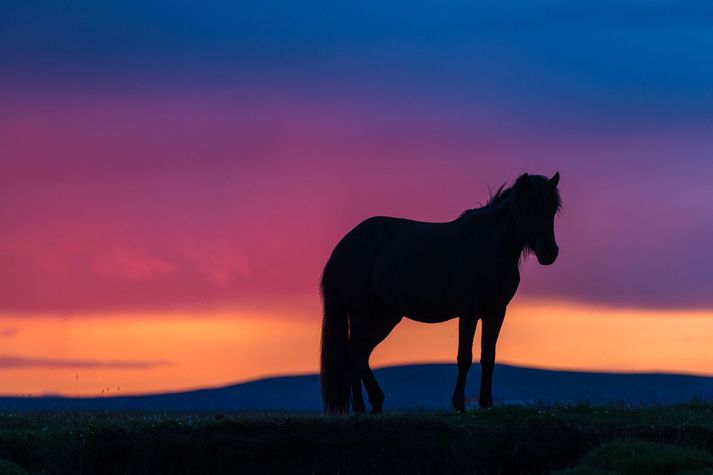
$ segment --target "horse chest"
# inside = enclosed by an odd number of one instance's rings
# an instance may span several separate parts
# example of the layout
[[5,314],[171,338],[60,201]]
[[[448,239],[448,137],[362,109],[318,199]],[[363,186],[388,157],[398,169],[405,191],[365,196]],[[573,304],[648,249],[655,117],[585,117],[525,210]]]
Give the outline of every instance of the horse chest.
[[485,309],[493,308],[497,309],[506,306],[514,296],[519,285],[520,279],[518,268],[516,268],[507,272],[494,273],[490,280],[482,280],[473,286],[473,295],[479,306]]

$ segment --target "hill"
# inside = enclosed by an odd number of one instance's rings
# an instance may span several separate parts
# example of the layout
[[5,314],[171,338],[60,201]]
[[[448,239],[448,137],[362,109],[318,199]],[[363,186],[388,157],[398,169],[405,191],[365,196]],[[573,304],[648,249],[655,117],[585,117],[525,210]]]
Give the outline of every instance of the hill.
[[[640,373],[597,373],[543,370],[505,365],[497,365],[494,378],[494,403],[502,405],[622,404],[631,405],[672,404],[694,401],[713,401],[713,378],[683,375]],[[317,375],[305,375],[268,378],[224,387],[182,392],[136,396],[73,398],[51,396],[37,397],[0,397],[0,411],[94,410],[187,411],[272,411],[315,412],[321,410],[319,383]],[[425,364],[381,368],[374,371],[386,394],[385,410],[428,409],[448,409],[456,372],[455,364]],[[479,384],[480,368],[475,364],[469,377],[466,395],[475,404]]]

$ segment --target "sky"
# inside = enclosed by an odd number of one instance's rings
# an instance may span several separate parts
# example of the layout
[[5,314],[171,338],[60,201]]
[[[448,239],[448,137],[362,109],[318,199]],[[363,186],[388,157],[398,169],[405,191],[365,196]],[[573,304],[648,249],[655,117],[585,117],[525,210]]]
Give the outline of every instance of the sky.
[[[221,385],[268,375],[316,371],[321,316],[317,280],[332,248],[347,231],[370,215],[389,215],[444,222],[487,200],[490,191],[526,172],[550,175],[559,170],[564,210],[555,223],[561,257],[549,268],[528,259],[498,347],[498,360],[528,366],[590,370],[667,371],[713,375],[713,271],[713,197],[713,5],[702,1],[458,1],[334,2],[220,1],[204,3],[156,0],[137,3],[78,1],[52,3],[3,2],[0,17],[0,394],[128,394]],[[455,359],[456,323],[430,326],[405,322],[374,352],[373,365]]]

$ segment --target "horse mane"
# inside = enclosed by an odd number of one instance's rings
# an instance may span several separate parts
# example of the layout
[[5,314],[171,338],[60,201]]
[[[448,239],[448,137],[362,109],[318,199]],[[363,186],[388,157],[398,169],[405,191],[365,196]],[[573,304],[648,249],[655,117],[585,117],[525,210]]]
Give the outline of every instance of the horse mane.
[[487,208],[491,208],[499,204],[506,199],[512,194],[515,184],[507,188],[506,189],[506,184],[502,184],[494,193],[490,190],[490,196],[486,204],[481,206],[469,209],[464,210],[459,217],[462,217]]
[[[510,197],[513,193],[517,186],[521,184],[523,180],[528,178],[528,174],[523,174],[510,186],[506,188],[506,184],[501,185],[494,193],[490,191],[490,196],[486,204],[476,208],[467,209],[460,214],[459,218],[472,214],[472,213],[491,208],[498,205]],[[562,203],[559,190],[555,188],[552,198],[553,202],[552,204],[557,214],[562,210]]]

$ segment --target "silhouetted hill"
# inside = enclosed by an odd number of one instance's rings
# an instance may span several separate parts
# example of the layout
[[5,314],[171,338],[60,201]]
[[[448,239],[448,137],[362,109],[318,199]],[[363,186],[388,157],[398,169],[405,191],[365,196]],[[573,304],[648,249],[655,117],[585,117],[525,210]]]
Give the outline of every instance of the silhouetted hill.
[[[498,364],[494,378],[494,395],[496,404],[573,404],[580,403],[603,404],[667,404],[693,401],[713,401],[713,377],[642,373],[596,373],[542,370]],[[154,395],[86,398],[44,397],[0,397],[0,411],[80,410],[202,411],[321,411],[318,375],[303,375],[268,378],[225,387]],[[386,394],[385,409],[448,409],[457,367],[449,364],[423,364],[382,368],[374,371]],[[472,404],[477,401],[480,367],[474,364],[470,374],[466,393]]]

